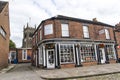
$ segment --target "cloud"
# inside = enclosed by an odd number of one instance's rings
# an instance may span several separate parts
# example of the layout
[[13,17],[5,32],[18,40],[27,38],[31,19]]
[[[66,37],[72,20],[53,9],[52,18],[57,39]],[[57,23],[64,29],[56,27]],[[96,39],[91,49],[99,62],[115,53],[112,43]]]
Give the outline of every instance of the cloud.
[[16,43],[17,47],[21,47],[22,43],[23,31],[23,27],[28,21],[30,26],[34,27],[35,23],[37,25],[39,25],[41,21],[51,17],[59,14],[73,17],[85,19],[92,20],[92,18],[96,17],[98,20],[98,21],[113,25],[117,24],[120,20],[120,9],[119,11],[120,4],[119,6],[120,1],[118,0],[1,0],[4,1],[9,1],[10,13],[10,23],[11,35],[11,39]]

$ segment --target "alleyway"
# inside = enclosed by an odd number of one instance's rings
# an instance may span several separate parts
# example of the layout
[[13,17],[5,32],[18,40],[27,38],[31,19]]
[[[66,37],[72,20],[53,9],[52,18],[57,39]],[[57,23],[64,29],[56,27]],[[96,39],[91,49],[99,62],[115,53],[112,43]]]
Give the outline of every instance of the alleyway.
[[27,64],[17,64],[14,69],[13,69],[7,73],[0,73],[0,80],[42,80],[34,71],[30,69],[30,65],[31,66],[28,62]]

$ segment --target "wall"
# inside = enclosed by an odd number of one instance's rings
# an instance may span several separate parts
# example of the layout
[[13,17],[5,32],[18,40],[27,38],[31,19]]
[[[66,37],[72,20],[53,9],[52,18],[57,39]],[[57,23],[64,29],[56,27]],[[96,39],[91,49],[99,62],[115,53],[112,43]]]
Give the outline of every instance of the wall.
[[[26,60],[22,60],[22,51],[24,48],[20,49],[17,49],[18,59],[18,63],[31,62],[31,58],[29,61],[28,59]],[[30,56],[31,57],[32,53],[32,49],[27,49],[27,56]]]
[[9,15],[8,2],[2,12],[1,14],[0,12],[0,24],[4,29],[6,33],[5,39],[0,33],[0,69],[4,67],[8,66],[8,60],[9,46],[9,40],[10,34],[9,21]]

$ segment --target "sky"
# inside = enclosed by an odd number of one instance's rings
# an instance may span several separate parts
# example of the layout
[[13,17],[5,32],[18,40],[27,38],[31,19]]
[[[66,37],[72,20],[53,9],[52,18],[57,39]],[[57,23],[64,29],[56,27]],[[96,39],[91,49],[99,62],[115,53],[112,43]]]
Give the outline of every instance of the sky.
[[29,24],[29,26],[34,27],[36,25],[38,26],[41,22],[41,21],[46,19],[57,15],[61,15],[78,18],[82,19],[91,20],[94,18],[97,18],[98,21],[106,23],[112,25],[114,25],[120,22],[120,0],[0,0],[1,1],[8,1],[9,3],[9,8],[10,24],[10,28],[11,34],[10,39],[14,41],[12,42],[15,42],[17,48],[20,48],[22,45],[23,34],[23,30],[24,24],[26,27],[27,21]]

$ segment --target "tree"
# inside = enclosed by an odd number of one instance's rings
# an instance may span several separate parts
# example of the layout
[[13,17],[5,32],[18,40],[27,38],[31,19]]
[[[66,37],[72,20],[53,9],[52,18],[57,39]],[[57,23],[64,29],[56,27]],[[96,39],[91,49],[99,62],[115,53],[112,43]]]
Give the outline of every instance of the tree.
[[16,45],[11,39],[9,43],[9,48],[16,48]]

